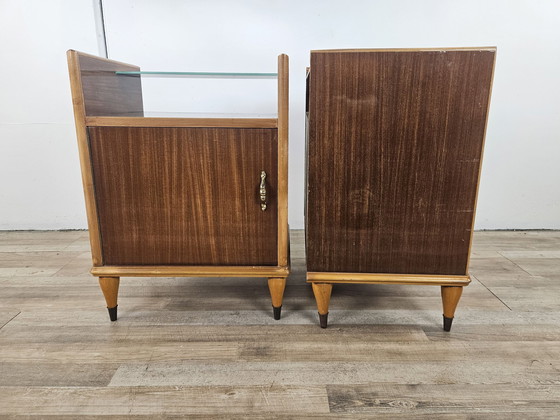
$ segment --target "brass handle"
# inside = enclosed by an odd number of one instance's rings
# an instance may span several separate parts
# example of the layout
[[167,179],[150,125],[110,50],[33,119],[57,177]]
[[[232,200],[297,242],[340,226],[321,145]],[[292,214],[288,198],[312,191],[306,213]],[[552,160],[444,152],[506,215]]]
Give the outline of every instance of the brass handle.
[[261,171],[260,179],[261,177],[260,183],[259,192],[261,204],[261,211],[265,211],[267,207],[267,200],[266,181],[266,177],[267,175],[265,171]]

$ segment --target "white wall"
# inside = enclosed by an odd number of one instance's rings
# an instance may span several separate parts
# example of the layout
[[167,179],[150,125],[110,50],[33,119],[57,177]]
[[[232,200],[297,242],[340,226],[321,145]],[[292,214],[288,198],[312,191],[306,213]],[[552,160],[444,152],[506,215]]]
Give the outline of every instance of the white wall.
[[68,48],[74,48],[97,54],[97,44],[92,0],[50,0],[0,0],[0,14],[2,21],[0,28],[0,84],[0,229],[51,229],[82,228],[86,226],[85,210],[81,182],[65,52]]
[[[291,81],[290,86],[290,225],[297,228],[303,227],[304,165],[304,71],[309,62],[310,49],[335,48],[498,46],[498,55],[477,216],[477,228],[560,228],[560,7],[559,1],[507,0],[495,1],[481,0],[459,1],[439,0],[417,1],[325,0],[321,1],[297,0],[190,1],[104,0],[109,56],[137,64],[146,69],[273,71],[276,54],[284,52],[290,56]],[[161,97],[170,91],[150,91],[151,85],[145,84],[147,106],[160,106]],[[197,91],[200,109],[214,109],[216,97],[213,91],[206,102],[201,91]],[[232,94],[219,104],[225,108],[235,107]],[[262,103],[267,91],[263,95],[253,92],[249,99]],[[265,108],[274,107],[274,98]],[[184,101],[185,109],[189,110],[190,103]]]
[[[146,70],[275,71],[277,53],[289,53],[291,74],[290,179],[290,223],[293,228],[303,227],[304,119],[304,71],[309,61],[309,50],[327,48],[498,46],[498,54],[477,216],[477,228],[560,228],[560,86],[560,2],[549,0],[473,0],[465,2],[445,0],[322,0],[239,0],[235,1],[179,0],[103,0],[109,57],[139,65]],[[2,16],[15,16],[0,28],[4,56],[18,62],[17,70],[1,66],[0,81],[11,81],[0,103],[1,154],[0,159],[0,228],[69,228],[86,227],[71,114],[64,51],[70,48],[96,53],[95,29],[90,1],[69,1],[21,2],[0,0]],[[275,107],[274,81],[256,81],[247,95],[239,94],[248,85],[228,79],[227,85],[211,81],[171,79],[144,82],[146,109],[155,110],[170,107],[179,110],[270,112]],[[37,67],[47,71],[48,76],[37,74]]]

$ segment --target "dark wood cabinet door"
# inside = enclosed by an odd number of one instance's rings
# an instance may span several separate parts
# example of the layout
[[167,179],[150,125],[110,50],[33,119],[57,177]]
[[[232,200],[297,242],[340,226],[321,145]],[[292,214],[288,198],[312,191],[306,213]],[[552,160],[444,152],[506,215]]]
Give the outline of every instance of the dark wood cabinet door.
[[311,54],[311,69],[309,86],[308,157],[308,187],[306,208],[308,272],[348,272],[464,275],[466,272],[495,52],[491,50],[449,51],[316,52]]
[[[157,128],[89,127],[89,136],[94,183],[101,235],[103,257],[105,265],[277,265],[277,213],[275,192],[277,184],[277,129],[202,128]],[[265,170],[268,205],[265,211],[261,210],[259,192],[261,172]]]

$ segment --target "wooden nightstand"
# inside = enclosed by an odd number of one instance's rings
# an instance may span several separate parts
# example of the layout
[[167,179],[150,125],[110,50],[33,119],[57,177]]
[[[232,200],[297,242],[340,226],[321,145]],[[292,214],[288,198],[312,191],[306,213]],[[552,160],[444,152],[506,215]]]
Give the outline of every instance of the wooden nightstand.
[[[195,117],[191,116],[151,117],[143,112],[141,73],[138,67],[70,50],[68,60],[93,263],[92,274],[98,277],[112,321],[117,320],[117,296],[120,276],[241,277],[268,277],[275,319],[279,319],[286,278],[289,272],[287,203],[288,117],[288,56],[278,56],[278,114],[271,118],[241,118],[233,116]],[[242,77],[273,77],[277,74],[252,74],[236,74]]]
[[470,283],[468,267],[481,162],[495,57],[495,48],[459,48],[455,49],[370,50],[338,50],[312,51],[307,84],[307,177],[306,222],[307,280],[313,285],[322,327],[326,327],[330,296],[333,283],[367,283],[441,285],[445,331],[449,331],[462,288]]

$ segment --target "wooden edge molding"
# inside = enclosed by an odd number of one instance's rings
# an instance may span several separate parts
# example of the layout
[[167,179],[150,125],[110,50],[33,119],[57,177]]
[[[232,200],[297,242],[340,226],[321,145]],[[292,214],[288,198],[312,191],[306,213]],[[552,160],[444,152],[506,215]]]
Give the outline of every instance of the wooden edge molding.
[[490,83],[486,113],[486,117],[483,136],[479,166],[476,190],[475,191],[475,198],[471,226],[467,258],[466,273],[469,270],[475,225],[477,205],[478,205],[478,199],[480,187],[480,181],[482,173],[482,168],[485,144],[490,110],[490,106],[493,86],[494,80],[496,57],[496,48],[494,48],[494,60],[492,66],[492,73]]
[[70,49],[67,52],[68,55],[73,54],[77,54],[84,57],[87,57],[98,60],[119,65],[130,66],[131,66],[131,64],[102,57],[95,55],[90,54]]
[[465,286],[469,284],[471,280],[469,275],[429,275],[407,274],[389,274],[377,273],[373,274],[367,273],[346,273],[324,272],[307,272],[307,283],[360,283],[383,284],[406,284],[429,285],[446,285]]
[[119,277],[123,276],[128,277],[287,277],[289,273],[289,267],[285,266],[182,266],[100,266],[91,268],[91,274],[95,276],[110,277]]
[[278,119],[274,118],[180,118],[158,117],[126,117],[104,116],[96,116],[94,117],[86,117],[85,122],[87,126],[129,127],[213,127],[236,128],[278,128]]
[[89,236],[92,256],[93,265],[99,265],[103,264],[100,231],[94,192],[93,177],[90,158],[90,154],[87,130],[85,123],[85,106],[80,69],[79,56],[84,54],[72,50],[68,50],[67,55],[73,106],[75,123],[78,145],[80,164],[87,216]]
[[288,245],[289,241],[288,224],[288,149],[289,127],[289,57],[285,54],[278,55],[278,178],[277,196],[278,208],[278,242],[277,246],[278,256],[278,265],[283,266],[288,265]]
[[352,52],[424,52],[451,51],[496,51],[497,47],[493,46],[486,46],[482,47],[456,47],[434,48],[390,48],[368,49],[335,49],[315,50],[311,50],[311,53],[329,53]]

